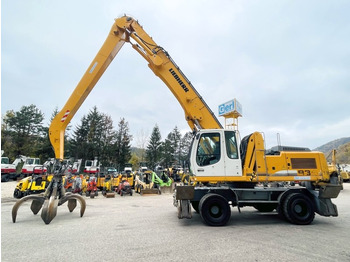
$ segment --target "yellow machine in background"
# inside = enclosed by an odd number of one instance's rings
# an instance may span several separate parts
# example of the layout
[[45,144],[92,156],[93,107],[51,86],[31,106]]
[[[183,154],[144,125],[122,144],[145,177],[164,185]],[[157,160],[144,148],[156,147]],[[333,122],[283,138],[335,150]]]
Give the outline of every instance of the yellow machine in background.
[[341,169],[341,167],[336,162],[336,151],[334,148],[331,152],[332,155],[331,159],[332,159],[330,164],[328,164],[328,167],[331,172],[339,172],[340,176],[339,177],[341,183],[344,182],[348,182],[350,179],[350,174],[347,172]]
[[139,195],[150,194],[161,194],[160,188],[154,183],[154,172],[149,170],[145,170],[147,171],[137,173],[135,178],[135,182],[134,189],[135,187],[135,192],[141,194]]
[[38,194],[44,192],[46,188],[50,182],[52,178],[52,175],[48,175],[46,174],[42,175],[38,174],[32,174],[34,175],[21,179],[17,184],[13,194],[14,198],[21,198],[27,195],[34,194]]

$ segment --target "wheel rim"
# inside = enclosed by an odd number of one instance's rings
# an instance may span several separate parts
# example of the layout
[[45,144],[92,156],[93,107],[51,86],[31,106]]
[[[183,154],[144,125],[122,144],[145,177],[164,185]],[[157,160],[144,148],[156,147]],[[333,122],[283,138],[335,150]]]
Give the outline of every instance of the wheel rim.
[[294,213],[297,217],[302,219],[303,218],[307,217],[309,214],[309,206],[303,201],[300,200],[295,202],[293,209]]
[[212,216],[216,218],[220,217],[222,215],[222,211],[220,207],[216,205],[214,205],[210,207],[210,212],[211,216]]

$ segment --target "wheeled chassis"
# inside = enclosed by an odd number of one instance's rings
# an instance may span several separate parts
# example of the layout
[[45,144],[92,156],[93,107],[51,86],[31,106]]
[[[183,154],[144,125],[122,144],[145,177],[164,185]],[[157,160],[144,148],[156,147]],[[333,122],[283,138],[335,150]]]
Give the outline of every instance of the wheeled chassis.
[[[332,203],[331,198],[336,198],[343,187],[340,185],[327,184],[316,189],[304,186],[280,186],[276,187],[264,186],[256,186],[252,188],[236,188],[228,185],[200,186],[177,186],[174,193],[174,204],[178,209],[178,218],[192,218],[191,206],[199,213],[206,224],[213,226],[223,226],[228,222],[231,214],[231,209],[227,206],[237,207],[240,212],[240,207],[248,206],[252,206],[260,211],[272,212],[275,208],[281,214],[290,222],[296,224],[308,224],[312,222],[315,212],[322,216],[338,216],[337,206]],[[222,219],[217,219],[214,215],[212,220],[210,213],[207,209],[214,207],[224,210],[226,218]],[[309,214],[308,218],[304,218],[305,214],[303,213],[298,214],[298,209],[304,205]],[[211,204],[204,203],[209,201]]]

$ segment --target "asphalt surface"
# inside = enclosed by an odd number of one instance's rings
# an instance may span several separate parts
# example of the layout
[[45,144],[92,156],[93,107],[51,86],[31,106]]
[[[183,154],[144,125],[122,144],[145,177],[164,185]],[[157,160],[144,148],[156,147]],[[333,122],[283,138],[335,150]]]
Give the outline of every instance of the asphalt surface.
[[80,205],[70,214],[66,204],[59,207],[56,218],[47,226],[39,215],[33,215],[30,209],[30,203],[23,204],[19,209],[16,223],[12,222],[11,211],[16,200],[12,196],[16,182],[1,183],[1,261],[350,261],[350,183],[344,184],[344,189],[338,198],[332,201],[338,206],[339,217],[323,217],[316,215],[314,222],[307,226],[292,225],[278,217],[276,212],[268,213],[259,213],[255,209],[246,207],[241,209],[241,214],[236,208],[232,208],[232,217],[226,227],[210,227],[203,224],[199,214],[194,213],[192,219],[178,220],[176,208],[172,204],[172,194],[141,196],[137,194],[122,197],[118,195],[114,198],[105,198],[100,195],[95,199],[86,198],[87,207],[83,217],[79,216]]

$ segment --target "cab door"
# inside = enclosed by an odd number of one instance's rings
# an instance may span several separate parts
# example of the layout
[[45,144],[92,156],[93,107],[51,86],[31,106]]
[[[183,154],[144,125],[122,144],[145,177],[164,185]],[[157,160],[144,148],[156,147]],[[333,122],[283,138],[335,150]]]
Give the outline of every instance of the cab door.
[[237,140],[236,133],[234,130],[226,130],[224,131],[225,143],[225,148],[223,154],[225,161],[225,175],[226,177],[237,176],[242,176],[242,165],[240,155],[239,153]]
[[192,172],[197,176],[209,177],[214,176],[225,176],[225,161],[223,155],[224,143],[223,136],[223,132],[220,130],[216,130],[214,131],[207,131],[198,133],[195,138],[194,144],[192,145],[191,160],[192,168]]

